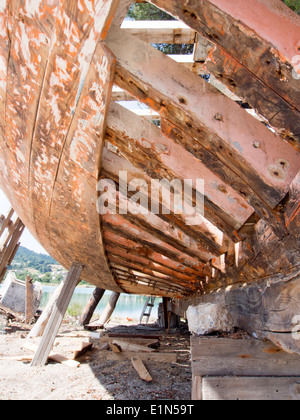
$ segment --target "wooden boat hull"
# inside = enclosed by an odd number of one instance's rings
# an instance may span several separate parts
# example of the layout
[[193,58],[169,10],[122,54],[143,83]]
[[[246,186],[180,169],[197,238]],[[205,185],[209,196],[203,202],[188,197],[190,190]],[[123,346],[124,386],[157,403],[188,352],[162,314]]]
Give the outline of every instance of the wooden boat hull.
[[[292,48],[290,44],[285,57],[279,35],[256,27],[252,13],[249,23],[243,7],[239,15],[231,18],[224,2],[204,1],[200,4],[210,12],[208,21],[194,1],[185,15],[176,5],[179,1],[166,2],[159,0],[153,2],[187,23],[197,36],[204,35],[213,45],[206,64],[211,74],[220,79],[226,96],[196,74],[127,32],[120,32],[119,26],[130,2],[113,0],[85,1],[56,0],[52,2],[42,1],[4,0],[0,5],[0,185],[24,224],[50,254],[67,269],[76,261],[84,266],[82,278],[96,286],[117,292],[157,295],[181,298],[209,292],[236,283],[250,283],[279,274],[287,275],[299,265],[299,215],[300,163],[298,130],[299,126],[299,85],[292,76],[295,69],[290,65]],[[153,179],[192,179],[205,178],[204,215],[196,226],[187,223],[187,216],[176,213],[137,215],[132,212],[100,215],[96,208],[99,198],[99,180],[106,179],[115,182],[119,207],[122,193],[120,185],[140,178],[149,186]],[[159,114],[161,121],[161,129],[114,103],[112,90],[114,83]],[[202,25],[215,26],[215,14],[225,17],[219,25],[232,25],[255,49],[256,66],[244,57],[232,38],[220,42],[220,35],[206,34]],[[250,103],[260,116],[273,128],[273,133],[232,100],[236,94]],[[279,21],[289,19],[293,35],[300,27],[299,18],[283,9],[280,15],[269,3],[267,12],[276,14]],[[278,81],[268,80],[269,68],[273,64],[282,68],[280,78],[285,81],[286,95]],[[268,55],[264,60],[265,74],[257,68],[268,47]],[[273,111],[262,106],[261,96],[274,106]],[[239,61],[235,67],[229,60],[236,56]],[[226,68],[226,78],[219,70],[223,64]],[[120,178],[120,173],[126,173],[126,181]]]

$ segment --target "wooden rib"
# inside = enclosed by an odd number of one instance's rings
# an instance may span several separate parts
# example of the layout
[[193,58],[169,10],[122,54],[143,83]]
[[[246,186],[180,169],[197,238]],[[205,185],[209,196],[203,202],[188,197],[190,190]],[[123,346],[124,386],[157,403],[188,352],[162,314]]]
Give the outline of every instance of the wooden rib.
[[119,262],[124,261],[128,263],[136,263],[142,266],[147,269],[152,270],[155,272],[168,276],[174,279],[174,281],[182,285],[199,283],[200,276],[196,279],[189,276],[184,275],[176,271],[167,268],[144,258],[131,253],[129,249],[125,250],[114,245],[110,245],[106,243],[106,250],[109,256],[113,256],[119,258]]
[[[114,135],[115,144],[131,162],[145,171],[153,178],[166,179],[170,180],[179,179],[183,181],[185,179],[192,179],[194,183],[199,178],[204,179],[205,183],[205,193],[208,197],[206,207],[209,207],[209,201],[213,201],[221,210],[222,217],[225,213],[230,216],[228,220],[232,219],[234,229],[238,229],[243,225],[253,212],[253,210],[242,197],[235,192],[230,186],[226,186],[209,170],[186,150],[175,142],[162,134],[160,129],[156,127],[152,124],[134,115],[129,111],[117,104],[111,104],[107,125],[109,129]],[[217,214],[216,210],[214,207],[214,213]],[[152,165],[149,165],[150,158]]]
[[132,35],[136,36],[140,39],[148,43],[181,44],[194,44],[195,40],[196,32],[181,22],[175,21],[124,21],[121,27],[122,30],[125,30]]
[[156,264],[158,264],[167,268],[195,279],[199,276],[202,277],[210,274],[210,270],[202,270],[199,274],[199,271],[193,269],[175,260],[173,260],[166,256],[156,252],[148,248],[144,247],[137,243],[131,240],[126,239],[121,237],[115,233],[108,230],[104,230],[103,235],[104,240],[105,244],[109,244],[112,246],[116,246],[126,251],[129,249],[131,253],[137,256],[146,258]]
[[207,270],[206,264],[168,244],[156,238],[152,235],[126,221],[126,220],[117,215],[104,215],[102,219],[103,228],[118,235],[123,238],[131,240],[146,248],[150,249],[180,263],[198,271],[200,275]]
[[[199,144],[212,152],[222,163],[228,167],[251,188],[258,198],[261,197],[267,205],[263,211],[258,204],[254,209],[265,217],[264,212],[268,214],[268,222],[282,235],[286,234],[281,222],[268,206],[275,207],[288,191],[288,187],[298,169],[298,154],[288,145],[284,143],[264,126],[249,115],[235,103],[222,95],[200,78],[189,73],[183,68],[158,51],[147,46],[142,42],[128,35],[123,39],[128,47],[124,48],[117,41],[117,33],[115,29],[109,34],[108,43],[118,58],[116,83],[121,87],[126,89],[166,118],[174,121],[175,125],[185,127],[185,131],[198,140]],[[140,55],[145,59],[133,62],[130,57]],[[177,92],[178,102],[174,98],[173,91]],[[281,161],[286,167],[282,170]],[[179,81],[184,79],[184,84]],[[230,124],[230,132],[227,130]],[[243,127],[242,133],[239,128]]]
[[[199,218],[199,225],[193,226],[188,226],[186,218],[184,215],[176,215],[171,211],[171,215],[165,214],[160,214],[159,217],[166,222],[181,229],[187,235],[199,242],[201,246],[216,255],[220,255],[227,252],[231,242],[231,240],[236,241],[238,240],[228,225],[224,229],[224,221],[221,225],[221,231],[204,217]],[[147,185],[151,185],[151,178],[139,169],[135,168],[131,163],[120,156],[110,151],[105,147],[103,151],[103,157],[101,177],[112,179],[118,186],[120,179],[120,171],[126,171],[128,184],[135,179],[141,179],[146,181]],[[230,232],[229,236],[225,235],[225,230]],[[151,192],[145,190],[145,194]],[[217,222],[219,227],[220,222]]]
[[170,289],[181,291],[182,294],[188,294],[193,292],[196,288],[191,285],[190,287],[186,284],[182,286],[176,282],[173,278],[161,275],[160,273],[150,270],[149,270],[143,266],[136,263],[127,262],[123,260],[121,262],[119,257],[109,256],[109,260],[113,268],[116,263],[118,267],[129,270],[135,278],[139,278],[142,281],[149,281],[161,287],[165,287],[167,290]]
[[208,39],[215,45],[207,61],[207,68],[217,76],[221,76],[224,83],[244,99],[263,116],[299,151],[300,146],[299,115],[300,105],[298,91],[298,81],[293,75],[293,60],[299,53],[299,42],[300,18],[279,0],[256,0],[247,6],[238,0],[230,2],[223,0],[214,0],[190,1],[188,5],[184,4],[182,0],[175,0],[170,3],[166,0],[152,0],[151,2],[179,19]]
[[167,279],[160,277],[155,276],[153,273],[151,274],[142,271],[136,266],[135,268],[128,263],[124,263],[119,259],[115,257],[111,257],[111,261],[110,263],[113,273],[129,283],[134,279],[135,279],[147,282],[152,282],[161,286],[167,289],[168,287],[172,290],[180,290],[181,292],[185,292],[187,285],[182,286],[167,278]]
[[[165,222],[156,215],[149,213],[148,215],[138,214],[137,215],[131,212],[130,204],[128,207],[128,213],[121,216],[125,225],[126,221],[130,227],[134,226],[146,232],[156,239],[173,247],[184,253],[205,263],[206,263],[216,256],[203,249],[199,244],[199,242],[193,240],[178,229]],[[106,220],[110,219],[108,215],[104,215],[103,219]],[[118,198],[122,200],[120,192],[118,193]],[[119,208],[117,205],[117,212],[120,213]]]

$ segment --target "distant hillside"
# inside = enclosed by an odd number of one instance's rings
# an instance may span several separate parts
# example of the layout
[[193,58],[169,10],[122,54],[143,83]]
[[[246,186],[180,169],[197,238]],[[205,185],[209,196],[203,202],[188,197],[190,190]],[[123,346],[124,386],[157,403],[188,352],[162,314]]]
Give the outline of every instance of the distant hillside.
[[29,268],[27,267],[33,268],[42,273],[52,272],[51,265],[59,265],[51,256],[43,254],[39,254],[24,247],[20,246],[20,247],[16,255],[12,264],[12,267],[21,268]]
[[17,276],[21,280],[25,280],[26,275],[30,275],[35,281],[39,281],[45,283],[59,283],[63,278],[67,274],[63,267],[58,264],[51,256],[37,253],[28,249],[24,247],[20,246],[20,247],[9,269],[15,271]]

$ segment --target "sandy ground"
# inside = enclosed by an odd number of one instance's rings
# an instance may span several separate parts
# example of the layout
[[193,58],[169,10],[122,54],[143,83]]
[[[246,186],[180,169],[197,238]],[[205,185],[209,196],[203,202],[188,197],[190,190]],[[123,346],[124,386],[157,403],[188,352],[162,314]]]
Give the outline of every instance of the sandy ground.
[[144,331],[137,330],[133,322],[126,321],[109,323],[107,328],[108,332],[118,333],[159,335],[162,337],[159,352],[175,352],[179,355],[177,363],[163,363],[149,362],[145,363],[153,379],[152,383],[147,383],[142,380],[134,369],[130,361],[110,361],[106,359],[111,349],[102,350],[103,344],[99,340],[90,340],[90,333],[65,320],[55,344],[54,352],[69,357],[78,348],[83,341],[92,341],[94,349],[80,360],[81,364],[78,368],[73,368],[56,363],[50,363],[44,367],[33,368],[27,363],[11,360],[1,360],[20,355],[31,355],[30,351],[22,349],[29,331],[23,324],[11,322],[5,330],[5,335],[0,335],[0,400],[191,400],[191,369],[189,345],[189,332],[183,328],[167,334],[162,330]]

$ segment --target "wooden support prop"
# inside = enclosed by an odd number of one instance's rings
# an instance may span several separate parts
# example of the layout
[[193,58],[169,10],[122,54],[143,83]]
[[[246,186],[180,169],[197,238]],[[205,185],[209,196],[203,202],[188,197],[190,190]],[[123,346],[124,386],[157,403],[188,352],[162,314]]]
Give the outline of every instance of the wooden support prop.
[[112,294],[108,303],[100,318],[97,322],[97,325],[103,326],[104,325],[108,322],[112,315],[115,309],[120,296],[120,293],[115,293],[117,292],[113,293]]
[[97,288],[95,288],[95,289],[92,296],[90,300],[87,304],[81,316],[80,323],[84,326],[89,324],[96,309],[105,292],[105,289]]
[[63,286],[48,323],[41,341],[34,357],[32,361],[31,366],[42,366],[46,364],[49,355],[54,343],[57,334],[60,327],[69,304],[75,289],[79,282],[80,278],[83,268],[83,266],[75,262],[71,267],[66,280]]
[[9,212],[7,218],[3,217],[0,226],[0,236],[1,240],[0,251],[0,284],[6,274],[7,268],[12,262],[20,245],[19,241],[23,232],[25,227],[22,221],[18,218],[14,221],[13,219],[14,211],[12,208]]
[[277,401],[296,400],[300,400],[300,377],[225,377],[210,377],[208,378],[203,378],[202,393],[202,399],[206,401],[211,400],[237,400],[241,401],[246,400],[250,401],[261,400]]
[[25,312],[26,318],[26,323],[29,325],[35,314],[33,306],[34,298],[34,289],[32,281],[33,281],[31,277],[27,275],[26,280],[26,308]]
[[47,325],[49,319],[57,302],[66,281],[66,278],[65,280],[61,282],[59,286],[57,287],[49,301],[46,307],[43,311],[38,321],[34,326],[30,332],[28,336],[28,338],[32,338],[41,337],[43,334]]

